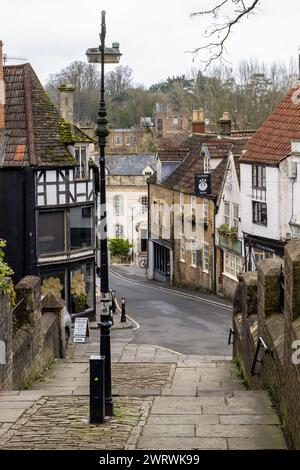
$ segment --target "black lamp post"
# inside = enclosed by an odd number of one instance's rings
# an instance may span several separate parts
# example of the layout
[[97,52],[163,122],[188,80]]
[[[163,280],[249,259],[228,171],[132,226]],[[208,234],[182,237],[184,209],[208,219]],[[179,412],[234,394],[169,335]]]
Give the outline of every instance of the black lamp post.
[[89,63],[101,63],[101,95],[96,130],[96,136],[98,137],[99,149],[100,192],[100,232],[101,236],[100,243],[101,300],[100,327],[101,334],[100,343],[100,355],[105,357],[105,412],[106,416],[113,416],[113,406],[111,376],[111,358],[110,335],[110,330],[112,323],[110,319],[110,301],[111,301],[109,289],[108,264],[107,229],[106,212],[106,197],[105,174],[105,155],[106,139],[109,134],[107,125],[106,110],[104,92],[104,63],[118,63],[121,56],[118,43],[113,43],[111,48],[105,47],[106,26],[105,21],[105,11],[102,11],[101,29],[100,38],[100,47],[88,49],[86,53]]

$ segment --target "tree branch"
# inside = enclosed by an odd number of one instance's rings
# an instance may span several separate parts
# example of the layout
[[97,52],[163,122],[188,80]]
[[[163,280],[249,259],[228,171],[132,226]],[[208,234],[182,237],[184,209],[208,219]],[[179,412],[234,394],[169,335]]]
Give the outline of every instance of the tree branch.
[[212,39],[216,38],[216,41],[213,40],[191,51],[194,55],[194,59],[200,52],[205,50],[209,51],[210,57],[206,60],[201,61],[206,64],[204,71],[215,61],[219,59],[224,59],[223,55],[225,50],[225,44],[229,37],[234,26],[242,20],[242,18],[253,12],[256,7],[258,6],[259,0],[252,0],[250,5],[245,5],[246,0],[223,0],[215,5],[211,10],[195,12],[191,14],[191,17],[200,16],[209,16],[211,15],[216,18],[224,8],[227,5],[232,4],[238,8],[234,8],[232,15],[226,18],[226,22],[222,24],[213,23],[203,37],[206,39],[212,38]]

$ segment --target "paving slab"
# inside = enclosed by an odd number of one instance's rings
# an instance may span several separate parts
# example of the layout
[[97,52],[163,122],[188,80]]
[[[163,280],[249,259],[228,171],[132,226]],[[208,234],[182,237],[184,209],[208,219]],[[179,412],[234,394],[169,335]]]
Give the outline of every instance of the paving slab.
[[27,402],[27,401],[32,402],[39,399],[41,397],[41,393],[40,391],[30,390],[21,390],[23,391],[18,391],[16,395],[0,395],[0,402],[4,402],[8,401],[12,402],[16,402],[20,401]]
[[274,450],[287,449],[287,447],[282,434],[279,436],[272,436],[274,437],[266,436],[260,436],[248,438],[228,438],[228,448],[234,450]]
[[18,400],[20,401],[16,401],[4,400],[6,401],[0,400],[0,413],[1,415],[3,411],[8,410],[26,409],[31,406],[33,405],[34,401],[24,401]]
[[0,423],[13,423],[25,412],[27,408],[20,408],[16,409],[5,409],[1,410],[0,415]]
[[232,438],[230,437],[244,438],[260,436],[273,436],[277,437],[282,435],[280,428],[278,426],[274,425],[253,424],[249,425],[231,424],[226,425],[222,424],[210,425],[201,424],[196,426],[196,436],[201,437],[219,437]]
[[238,406],[228,405],[222,406],[206,405],[202,405],[203,414],[231,415],[243,415],[241,414],[249,415],[253,414],[258,415],[270,414],[275,411],[271,407],[254,405],[252,406]]
[[168,350],[150,345],[140,345],[128,344],[124,341],[112,342],[113,359],[112,376],[117,416],[96,430],[87,425],[89,385],[89,355],[99,352],[99,344],[94,341],[85,345],[72,345],[72,354],[68,359],[55,361],[52,368],[46,371],[42,380],[35,383],[30,391],[0,392],[0,443],[2,447],[14,449],[106,449],[205,449],[243,449],[286,448],[278,417],[267,394],[263,391],[246,390],[237,373],[237,369],[230,356],[179,355]]
[[[225,401],[225,397],[213,397],[209,396],[199,397],[186,397],[180,400],[176,397],[171,396],[169,397],[157,397],[155,398],[153,406],[151,410],[151,414],[175,414],[173,415],[182,414],[202,414],[202,406],[208,404],[212,405],[211,408],[218,407],[222,409],[223,408],[222,404],[226,409]],[[217,413],[206,413],[209,414],[219,414]]]
[[159,424],[165,425],[180,424],[190,424],[197,425],[195,424],[204,425],[210,425],[219,424],[219,417],[215,415],[159,415],[155,415],[151,414],[147,421],[147,425],[154,424],[158,425]]
[[179,385],[175,385],[170,388],[164,388],[161,393],[162,396],[176,396],[180,397],[185,396],[192,396],[196,397],[197,390],[196,386],[187,387],[183,387]]
[[149,438],[158,436],[165,437],[177,437],[186,436],[195,437],[195,426],[191,424],[158,424],[160,425],[146,423],[147,425],[144,430],[142,435],[144,438],[149,436]]
[[[234,415],[219,415],[219,419],[221,424],[229,425],[230,424],[251,425],[255,424],[266,425],[270,425],[274,424],[279,425],[280,423],[279,417],[274,413],[270,414],[264,414],[238,415],[240,414]],[[210,416],[212,415],[207,415]]]
[[137,449],[152,450],[227,450],[227,440],[224,438],[210,438],[188,437],[154,437],[142,436],[139,441]]

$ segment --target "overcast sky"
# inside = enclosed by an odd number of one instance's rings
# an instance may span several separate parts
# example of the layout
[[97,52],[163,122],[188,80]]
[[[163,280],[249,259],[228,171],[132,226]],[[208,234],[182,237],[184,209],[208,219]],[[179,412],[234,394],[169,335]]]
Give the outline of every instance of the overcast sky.
[[[188,72],[193,67],[201,68],[201,64],[197,58],[193,64],[191,55],[184,52],[200,45],[206,22],[201,18],[190,19],[190,12],[210,8],[216,0],[21,0],[0,0],[0,16],[1,20],[0,37],[4,42],[5,52],[8,56],[26,58],[32,65],[44,84],[50,74],[57,72],[75,60],[85,60],[85,52],[88,47],[95,47],[99,44],[100,18],[101,10],[105,9],[107,13],[107,45],[114,41],[120,42],[120,48],[123,55],[121,63],[130,66],[134,71],[134,82],[148,86],[170,76]],[[299,0],[261,0],[260,11],[242,22],[235,30],[228,45],[228,57],[233,66],[242,58],[257,57],[260,61],[271,62],[275,59],[287,62],[291,56],[296,57],[300,40],[300,7]]]

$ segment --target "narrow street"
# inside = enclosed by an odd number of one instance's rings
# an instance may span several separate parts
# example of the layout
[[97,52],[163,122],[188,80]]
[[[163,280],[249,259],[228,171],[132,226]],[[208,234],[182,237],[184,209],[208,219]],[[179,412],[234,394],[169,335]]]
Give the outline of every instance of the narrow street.
[[[113,266],[110,271],[110,287],[115,290],[120,304],[121,297],[126,297],[126,312],[140,325],[136,330],[126,333],[128,339],[137,344],[143,344],[156,345],[174,350],[183,354],[195,354],[217,356],[231,356],[231,348],[227,345],[228,331],[231,325],[231,311],[230,302],[221,298],[195,291],[171,287],[155,281],[148,281],[145,277],[145,271],[138,268],[126,266]],[[124,336],[124,332],[119,330],[113,333],[114,340]]]

